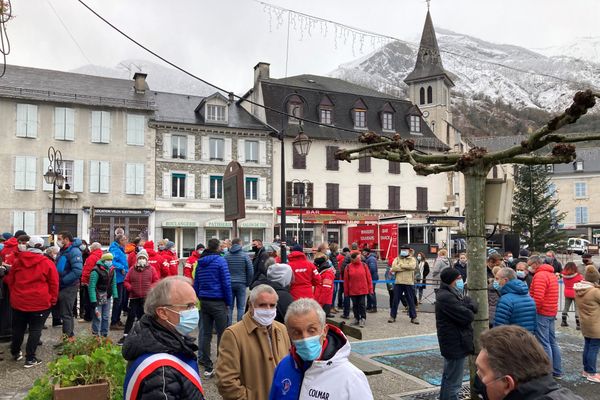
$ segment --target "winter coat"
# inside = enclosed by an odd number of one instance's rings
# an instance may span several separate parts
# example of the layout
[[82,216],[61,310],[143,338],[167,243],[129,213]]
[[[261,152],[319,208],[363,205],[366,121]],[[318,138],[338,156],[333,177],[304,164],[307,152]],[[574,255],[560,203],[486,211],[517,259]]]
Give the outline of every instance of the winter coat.
[[129,247],[133,245],[132,244],[128,244],[125,250],[127,256],[127,260],[128,266],[129,269],[134,268],[137,263],[137,252],[138,254],[137,246],[136,248],[133,244],[134,248],[130,250],[129,251]]
[[582,334],[584,337],[589,338],[600,339],[600,287],[586,281],[582,281],[574,285],[574,287],[576,294],[575,300],[579,314],[580,325]]
[[227,263],[231,277],[231,284],[239,284],[249,286],[253,277],[253,267],[252,262],[240,244],[234,244],[225,258]]
[[500,297],[500,292],[495,289],[494,289],[492,284],[488,284],[488,300],[489,320],[489,324],[492,325],[495,319],[496,307]]
[[58,255],[56,267],[59,275],[60,285],[60,289],[72,286],[75,286],[79,284],[83,266],[83,262],[81,252],[79,248],[81,242],[79,239],[75,239],[73,243],[67,248],[61,249]]
[[558,259],[554,258],[552,258],[552,262],[549,264],[554,268],[554,272],[557,273],[562,273],[563,269],[563,267],[561,263]]
[[576,273],[575,274],[567,276],[563,275],[564,293],[564,297],[567,298],[574,299],[575,297],[574,285],[579,282],[581,282],[584,278],[582,274]]
[[472,323],[477,312],[477,305],[468,297],[463,297],[453,288],[447,284],[442,282],[436,294],[435,312],[436,318],[436,327],[439,345],[442,356],[447,359],[459,359],[474,353]]
[[48,310],[57,303],[59,288],[59,278],[54,264],[51,260],[44,256],[41,250],[37,249],[31,249],[19,254],[10,271],[4,278],[4,282],[8,285],[9,289],[10,304],[14,309],[25,312],[35,312]]
[[116,279],[115,275],[116,273],[114,268],[105,266],[101,260],[96,265],[96,266],[92,271],[90,275],[89,290],[88,290],[90,302],[95,304],[99,293],[106,292],[109,299],[111,297],[117,300],[118,296]]
[[363,261],[368,267],[371,274],[372,281],[375,281],[379,279],[378,273],[377,260],[375,256],[371,253],[366,257]]
[[528,288],[525,282],[517,279],[514,279],[507,282],[500,290],[501,296],[496,307],[494,320],[489,319],[494,322],[494,326],[507,325],[518,325],[534,334],[537,324],[537,319],[536,306],[534,301],[529,294]]
[[294,276],[290,288],[290,292],[293,298],[296,300],[300,298],[313,298],[313,287],[317,287],[321,282],[321,278],[314,264],[307,260],[306,255],[300,251],[292,251],[288,257],[288,263],[292,269]]
[[12,255],[18,253],[18,243],[17,238],[13,237],[12,237],[4,242],[4,246],[0,252],[0,257],[5,264],[12,265],[10,259],[9,255]]
[[269,400],[311,400],[320,399],[369,400],[373,399],[370,387],[365,375],[348,360],[351,350],[350,343],[342,332],[336,326],[328,325],[328,331],[321,355],[318,359],[312,362],[305,362],[297,355],[293,346],[289,355],[280,362],[275,371],[269,396]]
[[179,260],[176,254],[174,253],[169,249],[166,249],[158,252],[169,265],[169,276],[174,276],[178,275],[178,272]]
[[461,261],[457,261],[453,266],[461,275],[463,282],[467,282],[468,267],[468,263],[467,263],[464,265],[459,262]]
[[268,398],[275,369],[281,360],[288,355],[291,343],[285,326],[275,320],[269,329],[256,323],[252,317],[251,312],[246,312],[241,321],[227,328],[222,335],[219,347],[219,354],[215,368],[216,374],[218,391],[224,400],[259,400]]
[[145,298],[152,287],[159,279],[159,278],[155,271],[151,266],[147,265],[144,269],[131,268],[128,272],[124,281],[124,285],[129,295],[129,299]]
[[81,278],[81,284],[85,285],[89,285],[90,273],[102,256],[103,252],[102,249],[96,249],[90,253],[84,264],[82,273]]
[[401,256],[395,258],[392,264],[391,271],[393,273],[395,273],[395,284],[411,285],[415,285],[415,280],[414,276],[417,265],[416,258],[410,256],[408,257],[399,257]]
[[553,267],[544,263],[543,265],[539,266],[533,277],[530,289],[530,293],[536,304],[537,313],[544,316],[555,317],[558,310],[558,301],[559,293],[558,280],[554,273]]
[[358,262],[353,262],[347,265],[344,272],[344,294],[347,296],[352,296],[365,295],[373,293],[373,286],[370,271],[366,265],[357,258]]
[[[195,370],[197,374],[196,353],[198,347],[194,344],[195,339],[188,336],[183,336],[160,325],[150,315],[144,315],[133,328],[125,340],[122,350],[122,355],[128,362],[128,374],[131,373],[132,366],[137,359],[152,354],[165,353],[176,357],[185,363],[195,365]],[[139,388],[137,399],[130,400],[161,400],[168,399],[203,400],[204,396],[196,385],[174,365],[167,365],[156,369],[144,378]]]
[[339,280],[343,277],[343,268],[346,266],[344,265],[345,255],[342,253],[338,253],[336,256],[336,271],[337,271],[336,275],[336,279]]
[[170,271],[168,262],[154,250],[154,244],[152,241],[148,241],[144,244],[144,248],[147,252],[149,257],[148,261],[148,265],[153,267],[158,277],[162,279],[163,278],[169,276]]
[[199,258],[200,258],[200,255],[195,249],[191,254],[186,260],[183,269],[183,276],[187,277],[193,280],[193,275],[192,273]]
[[447,257],[438,257],[434,263],[433,269],[432,272],[432,279],[440,281],[440,275],[443,270],[450,267],[449,261]]
[[[337,280],[341,279],[340,270],[341,264],[339,264],[339,256],[340,254],[336,252],[334,253],[332,252],[328,257],[331,263],[335,270],[335,279]],[[343,258],[342,256],[342,260],[343,262]]]
[[[426,279],[430,272],[430,268],[428,262],[424,260],[420,261],[417,261],[417,266],[415,270],[415,278],[421,282],[422,283],[426,283]],[[420,277],[417,276],[417,274],[420,274]]]
[[194,286],[197,296],[200,300],[223,300],[230,308],[232,304],[232,299],[231,280],[228,265],[224,258],[217,253],[213,253],[209,251],[205,251],[202,256],[198,261],[194,282]]
[[261,247],[255,254],[252,260],[253,270],[253,275],[252,282],[259,280],[261,275],[266,275],[266,270],[264,267],[265,262],[269,257],[269,255],[264,247]]
[[332,267],[328,267],[320,272],[320,277],[321,283],[315,287],[314,298],[321,306],[328,305],[332,304],[333,299],[333,295],[335,275],[335,269]]
[[549,375],[523,383],[519,383],[515,389],[504,397],[504,400],[582,400],[584,399],[575,394],[568,389],[562,386],[549,374]]
[[116,284],[122,284],[129,269],[126,255],[122,246],[118,242],[114,241],[110,246],[108,251],[113,255],[113,267],[115,270],[115,274]]
[[528,288],[530,288],[532,280],[532,278],[531,273],[527,273],[525,277],[526,278],[520,279],[522,278],[516,278],[527,284]]

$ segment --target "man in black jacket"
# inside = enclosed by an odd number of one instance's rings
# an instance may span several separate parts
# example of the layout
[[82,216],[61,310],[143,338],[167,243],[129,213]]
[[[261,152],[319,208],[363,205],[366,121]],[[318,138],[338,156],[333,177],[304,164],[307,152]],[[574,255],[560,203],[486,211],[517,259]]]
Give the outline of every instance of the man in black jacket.
[[145,314],[138,322],[125,340],[122,353],[128,364],[124,387],[124,400],[190,399],[195,400],[203,400],[204,396],[199,374],[196,353],[198,348],[189,334],[197,327],[199,318],[196,294],[188,277],[172,276],[163,279],[156,284],[147,295],[144,305]]
[[251,284],[258,280],[261,276],[266,274],[266,270],[264,266],[265,262],[269,257],[269,255],[264,247],[261,239],[254,239],[252,242],[252,250],[254,254],[252,261],[254,273]]
[[551,375],[552,368],[548,357],[536,338],[526,330],[521,327],[513,325],[506,325],[493,328],[483,333],[480,338],[481,350],[476,360],[477,374],[475,381],[475,387],[480,396],[485,399],[498,400],[506,399],[533,400],[584,400],[567,389],[560,386]]
[[472,323],[477,312],[477,307],[469,297],[463,296],[461,288],[463,283],[460,273],[455,268],[445,268],[440,275],[441,282],[440,287],[436,294],[435,312],[436,316],[436,326],[439,345],[444,361],[444,367],[440,391],[440,400],[457,400],[463,379],[465,358],[474,352]]

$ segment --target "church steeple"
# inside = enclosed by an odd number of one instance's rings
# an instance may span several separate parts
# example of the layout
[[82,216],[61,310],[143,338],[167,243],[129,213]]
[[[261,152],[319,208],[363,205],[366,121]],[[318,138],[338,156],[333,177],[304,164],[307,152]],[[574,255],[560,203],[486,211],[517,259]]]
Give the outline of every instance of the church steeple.
[[444,70],[440,54],[436,36],[434,28],[429,10],[428,9],[422,34],[415,67],[413,71],[405,78],[404,82],[410,84],[419,81],[434,79],[440,77],[445,79],[448,86],[452,87],[454,84],[445,70]]

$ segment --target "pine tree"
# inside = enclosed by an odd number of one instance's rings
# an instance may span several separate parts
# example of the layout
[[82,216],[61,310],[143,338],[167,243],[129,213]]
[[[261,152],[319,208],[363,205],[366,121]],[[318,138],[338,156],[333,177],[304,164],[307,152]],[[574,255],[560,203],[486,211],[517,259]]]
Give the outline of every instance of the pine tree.
[[528,245],[529,250],[536,251],[544,251],[548,249],[564,248],[566,238],[566,234],[558,229],[559,224],[564,220],[566,213],[558,211],[559,200],[554,195],[555,188],[550,181],[546,166],[542,165],[521,165],[518,169],[516,180],[516,190],[513,202],[513,228]]

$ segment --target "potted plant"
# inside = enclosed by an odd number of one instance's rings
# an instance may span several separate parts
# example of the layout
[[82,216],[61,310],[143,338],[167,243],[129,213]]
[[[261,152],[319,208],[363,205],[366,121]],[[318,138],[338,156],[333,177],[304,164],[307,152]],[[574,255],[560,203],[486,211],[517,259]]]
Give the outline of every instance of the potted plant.
[[48,371],[45,376],[37,380],[25,400],[73,400],[77,399],[94,400],[114,400],[123,398],[123,384],[125,375],[126,363],[121,354],[121,348],[112,344],[109,340],[87,335],[83,335],[75,339],[65,341],[63,347],[63,355],[54,361],[48,364]]

